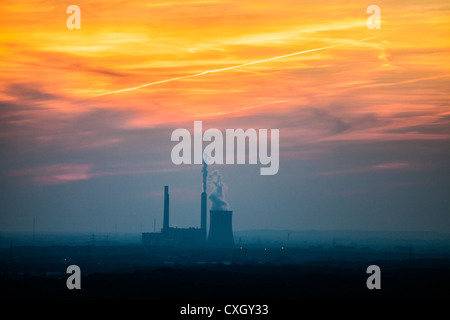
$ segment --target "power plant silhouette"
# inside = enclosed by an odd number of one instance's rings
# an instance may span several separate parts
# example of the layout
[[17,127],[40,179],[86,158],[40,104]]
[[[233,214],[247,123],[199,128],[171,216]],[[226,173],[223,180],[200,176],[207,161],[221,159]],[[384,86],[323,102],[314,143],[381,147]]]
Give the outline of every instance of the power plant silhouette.
[[215,170],[213,173],[214,180],[212,181],[216,188],[213,193],[209,197],[213,204],[210,213],[210,223],[209,232],[207,236],[207,203],[206,182],[208,175],[206,163],[203,163],[203,190],[201,194],[201,206],[200,210],[201,220],[200,228],[191,227],[189,228],[178,228],[170,227],[170,212],[169,208],[170,204],[169,187],[164,186],[164,206],[163,227],[160,232],[142,233],[142,241],[143,245],[158,246],[193,247],[234,248],[234,240],[232,228],[232,211],[226,209],[228,205],[222,198],[222,190],[223,186],[220,175]]
[[226,211],[210,210],[210,226],[208,238],[208,245],[212,247],[225,248],[234,247],[234,242],[232,230],[232,211]]

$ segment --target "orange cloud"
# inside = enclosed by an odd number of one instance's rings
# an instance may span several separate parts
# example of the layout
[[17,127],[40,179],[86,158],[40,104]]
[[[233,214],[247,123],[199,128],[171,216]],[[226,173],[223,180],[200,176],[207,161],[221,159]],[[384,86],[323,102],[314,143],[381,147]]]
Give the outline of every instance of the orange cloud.
[[57,185],[75,181],[91,179],[94,175],[90,172],[93,166],[89,164],[55,164],[53,165],[43,166],[39,167],[16,170],[10,173],[10,175],[17,176],[23,176],[28,177],[31,182],[40,185]]
[[[0,100],[41,108],[53,113],[72,115],[99,109],[120,110],[130,115],[117,126],[124,128],[150,127],[163,124],[172,125],[187,121],[256,115],[261,113],[287,117],[296,110],[312,107],[324,110],[344,120],[365,114],[382,120],[381,126],[348,131],[332,137],[314,137],[324,139],[373,140],[419,138],[448,139],[448,133],[427,134],[415,131],[398,133],[389,131],[441,122],[448,108],[450,46],[449,33],[449,9],[446,1],[380,2],[382,21],[381,30],[368,30],[365,24],[367,17],[365,5],[358,1],[329,0],[321,3],[286,0],[269,3],[257,1],[185,1],[160,2],[84,0],[77,1],[82,13],[81,30],[67,30],[66,25],[66,4],[52,0],[26,0],[19,2],[8,0],[1,2],[2,22],[0,29],[0,76]],[[35,88],[26,92],[19,88]]]

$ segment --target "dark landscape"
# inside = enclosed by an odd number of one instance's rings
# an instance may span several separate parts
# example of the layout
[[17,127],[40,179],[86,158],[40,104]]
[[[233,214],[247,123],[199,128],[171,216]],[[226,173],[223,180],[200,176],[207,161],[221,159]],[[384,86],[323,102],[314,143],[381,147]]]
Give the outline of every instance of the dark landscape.
[[[275,242],[263,242],[238,245],[233,249],[158,247],[147,246],[136,243],[109,244],[98,237],[82,245],[37,245],[5,246],[5,240],[0,253],[0,284],[3,299],[99,300],[120,299],[182,302],[240,302],[251,301],[258,303],[277,301],[293,304],[295,300],[316,299],[448,299],[450,295],[450,256],[446,247],[426,251],[426,242],[422,241],[422,246],[364,247],[340,245],[338,241],[320,244],[301,246],[296,242],[291,247]],[[81,290],[70,290],[66,288],[67,266],[77,264],[81,270]],[[366,287],[367,267],[374,264],[381,268],[381,290],[370,290]]]

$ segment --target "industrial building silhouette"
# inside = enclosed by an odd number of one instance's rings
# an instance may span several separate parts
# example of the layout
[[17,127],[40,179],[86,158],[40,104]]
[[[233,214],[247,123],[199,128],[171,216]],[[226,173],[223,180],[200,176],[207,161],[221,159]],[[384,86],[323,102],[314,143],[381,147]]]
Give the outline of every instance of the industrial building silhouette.
[[232,211],[218,210],[210,210],[210,225],[208,237],[207,236],[207,196],[205,188],[201,194],[201,224],[200,228],[191,227],[189,228],[178,228],[170,227],[170,212],[169,208],[170,204],[169,187],[165,185],[164,190],[164,208],[163,227],[160,232],[142,233],[142,242],[144,245],[157,246],[192,247],[234,248],[234,241],[232,227]]
[[210,210],[210,226],[208,238],[208,246],[213,247],[221,248],[225,248],[234,247],[234,242],[232,230],[232,211],[228,211]]

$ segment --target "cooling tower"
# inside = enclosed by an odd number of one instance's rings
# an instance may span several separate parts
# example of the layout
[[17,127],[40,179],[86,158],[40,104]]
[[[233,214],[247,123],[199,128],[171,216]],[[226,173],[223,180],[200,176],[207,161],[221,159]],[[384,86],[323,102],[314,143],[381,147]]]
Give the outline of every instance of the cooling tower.
[[208,239],[208,246],[212,247],[221,248],[234,248],[234,241],[232,227],[232,211],[228,211],[210,210],[210,225]]

